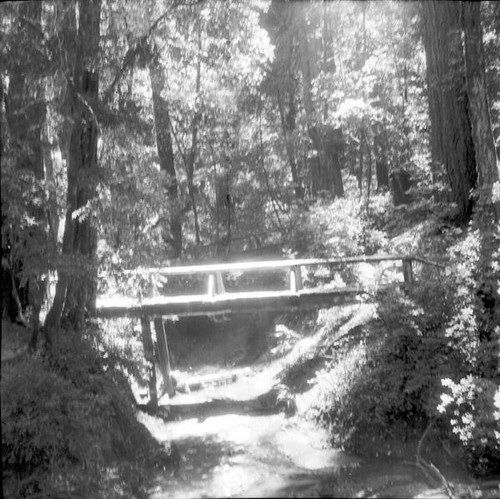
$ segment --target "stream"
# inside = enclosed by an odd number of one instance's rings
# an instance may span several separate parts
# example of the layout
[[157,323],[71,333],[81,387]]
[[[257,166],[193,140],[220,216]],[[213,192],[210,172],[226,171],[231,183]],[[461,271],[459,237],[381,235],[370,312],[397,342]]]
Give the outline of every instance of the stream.
[[429,481],[415,465],[397,459],[381,458],[363,459],[328,446],[327,431],[299,416],[287,417],[282,413],[274,413],[256,408],[247,404],[270,389],[281,364],[277,362],[247,371],[242,370],[236,382],[187,394],[178,394],[168,402],[171,413],[171,422],[139,412],[138,418],[159,442],[173,442],[180,456],[179,465],[176,471],[158,471],[149,489],[151,499],[172,498],[226,497],[447,497],[443,489]]
[[[283,369],[285,359],[274,359],[241,368],[229,367],[217,364],[187,370],[178,374],[187,376],[189,385],[203,386],[200,390],[178,394],[170,400],[161,399],[160,403],[169,415],[163,419],[140,412],[138,418],[158,441],[166,444],[173,443],[180,457],[177,470],[157,471],[148,491],[150,499],[213,497],[419,497],[428,498],[449,497],[441,484],[434,482],[413,463],[394,457],[360,458],[329,446],[327,431],[303,417],[312,392],[308,390],[295,396],[297,414],[290,417],[254,403],[279,382],[279,374]],[[500,497],[498,485],[486,494],[468,481],[459,467],[446,470],[448,479],[454,481],[454,497]],[[228,346],[235,336],[229,336],[216,347],[198,346],[190,351],[191,361],[199,348],[199,359],[206,359],[206,353]],[[306,351],[320,336],[301,339],[297,344],[297,351]],[[215,376],[230,381],[221,385],[206,383]]]
[[158,418],[141,414],[140,419],[159,441],[170,440],[174,442],[181,457],[177,472],[158,472],[149,491],[151,499],[183,497],[187,498],[206,497],[427,497],[447,497],[441,488],[431,488],[419,469],[414,466],[386,458],[365,460],[326,446],[326,432],[296,417],[287,419],[283,414],[244,415],[238,414],[218,415],[204,419],[192,418],[181,421],[165,422]]

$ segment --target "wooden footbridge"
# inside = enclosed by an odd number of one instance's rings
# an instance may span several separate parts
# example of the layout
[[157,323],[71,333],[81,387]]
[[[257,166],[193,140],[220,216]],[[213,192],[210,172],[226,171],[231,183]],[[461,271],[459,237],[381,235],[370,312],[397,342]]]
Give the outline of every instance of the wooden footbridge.
[[[302,311],[355,303],[367,291],[363,285],[339,286],[331,283],[333,275],[346,267],[362,264],[393,266],[401,277],[393,283],[408,291],[414,283],[414,263],[441,266],[419,256],[397,255],[355,257],[336,259],[304,259],[216,264],[140,269],[125,272],[131,276],[168,279],[177,276],[189,276],[204,277],[206,281],[205,293],[188,295],[154,296],[139,298],[121,297],[97,299],[97,316],[102,318],[131,317],[140,318],[145,356],[151,364],[149,386],[151,406],[157,407],[156,379],[154,351],[150,322],[154,323],[158,348],[159,365],[169,396],[175,392],[171,378],[169,354],[164,318],[175,316],[190,316],[294,310]],[[230,276],[256,272],[263,273],[283,273],[286,278],[280,280],[287,286],[281,290],[237,291],[226,291],[225,281]],[[322,270],[323,277],[330,278],[330,283],[311,287],[304,286],[304,278],[311,269]]]

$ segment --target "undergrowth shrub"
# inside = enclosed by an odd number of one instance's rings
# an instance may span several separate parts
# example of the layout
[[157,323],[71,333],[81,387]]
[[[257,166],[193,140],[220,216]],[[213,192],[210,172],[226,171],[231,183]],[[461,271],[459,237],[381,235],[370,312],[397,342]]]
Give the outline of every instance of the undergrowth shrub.
[[[87,342],[70,333],[63,331],[48,358],[29,357],[2,367],[1,397],[2,401],[2,465],[4,478],[10,479],[11,493],[15,496],[28,496],[34,494],[45,494],[52,497],[78,495],[97,497],[110,495],[110,468],[122,470],[124,464],[145,462],[158,446],[144,426],[137,422],[130,390],[122,374],[115,369],[105,368],[98,355]],[[128,493],[140,494],[138,478],[118,471],[115,479],[125,487],[134,486],[137,490]],[[135,475],[141,473],[137,467]]]
[[369,454],[383,451],[385,441],[403,439],[421,434],[430,417],[434,415],[439,400],[440,382],[442,376],[457,372],[459,364],[442,332],[442,327],[448,318],[446,305],[448,296],[438,279],[414,289],[410,297],[398,289],[380,292],[378,296],[378,315],[380,320],[367,325],[367,342],[347,348],[344,354],[337,357],[336,363],[320,372],[317,377],[319,396],[311,414],[329,427],[333,443],[350,451]]
[[500,469],[500,272],[500,228],[496,227],[492,234],[477,229],[474,220],[468,231],[462,239],[450,247],[449,252],[451,262],[448,282],[453,291],[450,319],[445,325],[444,334],[455,355],[461,359],[460,371],[442,379],[441,399],[437,409],[445,420],[449,432],[463,448],[469,470],[475,475],[484,476]]
[[448,378],[442,379],[442,384],[446,391],[441,396],[441,402],[438,407],[439,412],[446,415],[451,430],[458,438],[465,449],[468,467],[478,476],[487,476],[498,471],[500,467],[500,386],[488,379],[468,375],[455,382]]

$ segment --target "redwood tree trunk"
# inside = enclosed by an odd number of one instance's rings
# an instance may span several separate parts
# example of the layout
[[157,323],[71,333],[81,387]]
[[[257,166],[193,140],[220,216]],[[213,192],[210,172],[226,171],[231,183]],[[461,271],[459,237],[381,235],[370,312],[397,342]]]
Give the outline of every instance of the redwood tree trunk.
[[456,2],[427,1],[422,3],[422,10],[424,30],[424,42],[426,54],[429,108],[431,123],[431,148],[435,173],[443,165],[449,180],[453,201],[457,202],[459,219],[463,221],[470,216],[472,208],[471,190],[476,187],[477,179],[476,164],[469,111],[469,104],[465,84],[465,73],[460,24],[460,4]]
[[463,24],[466,66],[467,88],[470,106],[475,155],[478,172],[478,182],[480,190],[480,204],[490,204],[492,200],[492,186],[499,178],[498,166],[495,145],[492,130],[489,105],[486,90],[484,55],[480,17],[480,3],[467,1],[462,3],[462,20]]
[[275,49],[275,59],[273,65],[273,74],[270,80],[273,84],[273,89],[276,96],[287,158],[291,173],[295,196],[299,200],[304,199],[304,188],[301,182],[296,150],[294,142],[295,138],[297,109],[296,100],[296,94],[298,85],[297,77],[293,69],[293,62],[296,56],[296,35],[293,29],[294,6],[284,3],[272,2],[268,18],[271,25],[270,33]]
[[312,76],[309,46],[307,30],[303,27],[300,41],[302,48],[301,58],[300,56],[303,81],[303,100],[306,117],[308,134],[315,154],[312,159],[312,192],[315,194],[322,190],[329,191],[335,196],[343,196],[344,190],[340,168],[340,164],[335,161],[335,147],[332,147],[331,136],[327,127],[323,127],[317,118],[312,99]]
[[480,3],[470,2],[461,2],[462,12],[462,23],[464,34],[467,86],[471,112],[472,129],[478,170],[479,198],[474,217],[480,232],[480,251],[481,257],[478,262],[478,282],[475,294],[479,299],[475,302],[479,340],[484,343],[484,348],[480,350],[480,363],[484,376],[499,380],[499,355],[500,336],[498,328],[500,317],[500,296],[497,290],[500,277],[500,272],[495,265],[495,254],[498,250],[499,243],[498,232],[500,217],[500,202],[493,199],[493,184],[499,180],[498,164],[492,130],[489,105],[486,91],[484,53],[480,15]]

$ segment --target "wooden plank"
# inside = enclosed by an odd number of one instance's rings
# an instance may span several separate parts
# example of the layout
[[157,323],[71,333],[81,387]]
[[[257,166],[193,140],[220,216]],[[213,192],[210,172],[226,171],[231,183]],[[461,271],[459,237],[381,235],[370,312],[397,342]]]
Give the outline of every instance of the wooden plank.
[[158,406],[158,398],[156,384],[156,373],[154,357],[154,351],[149,318],[142,315],[140,319],[141,323],[142,339],[143,342],[144,354],[148,367],[149,406],[156,413]]
[[337,264],[374,263],[385,261],[393,261],[402,260],[406,258],[413,258],[406,255],[375,255],[371,256],[364,256],[329,259],[304,259],[252,262],[241,262],[217,264],[166,267],[156,268],[141,268],[123,271],[128,275],[141,275],[158,273],[164,275],[177,275],[204,274],[217,272],[258,271],[288,269],[295,266],[307,266]]
[[216,294],[222,294],[226,293],[224,283],[221,272],[216,272],[215,275],[215,280]]
[[291,292],[296,293],[302,289],[302,284],[301,267],[299,266],[294,266],[292,267],[291,267],[289,272],[290,284],[290,288]]
[[175,392],[171,376],[171,370],[167,338],[162,317],[154,318],[154,323],[157,340],[160,362],[160,368],[165,386],[169,397],[174,397]]
[[217,295],[226,293],[226,292],[222,277],[221,272],[213,272],[208,275],[208,279],[207,292],[208,296],[212,298]]
[[362,292],[361,288],[343,288],[330,290],[303,290],[298,293],[287,291],[251,292],[247,293],[235,293],[220,295],[210,300],[206,295],[193,295],[185,297],[161,297],[145,300],[140,304],[120,307],[116,304],[110,307],[103,305],[97,307],[98,317],[107,318],[125,316],[135,317],[145,315],[152,317],[157,317],[173,315],[184,316],[209,315],[213,313],[245,313],[254,311],[294,310],[307,310],[349,303],[353,303]]
[[207,294],[211,298],[215,297],[216,293],[215,279],[215,275],[212,273],[208,275]]

